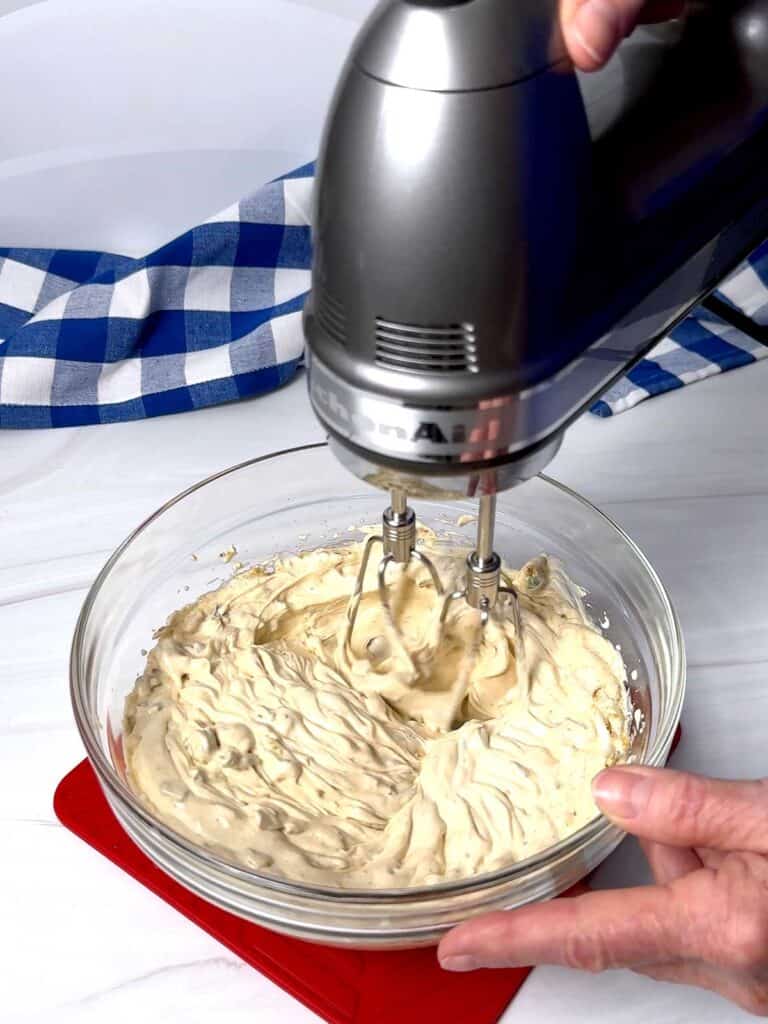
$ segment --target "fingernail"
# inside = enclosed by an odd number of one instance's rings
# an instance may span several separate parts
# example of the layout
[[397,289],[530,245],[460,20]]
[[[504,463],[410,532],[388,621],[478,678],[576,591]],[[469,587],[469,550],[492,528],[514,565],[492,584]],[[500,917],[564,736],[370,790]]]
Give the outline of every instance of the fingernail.
[[440,966],[445,970],[453,972],[466,972],[474,970],[479,966],[475,958],[469,955],[457,955],[446,957],[440,960]]
[[611,817],[626,819],[634,818],[644,813],[649,800],[653,781],[643,769],[618,768],[604,770],[595,777],[592,784],[593,797],[600,807]]
[[596,63],[601,64],[609,57],[621,40],[623,33],[623,28],[619,12],[608,0],[586,0],[575,13],[570,26],[570,30],[574,37]]

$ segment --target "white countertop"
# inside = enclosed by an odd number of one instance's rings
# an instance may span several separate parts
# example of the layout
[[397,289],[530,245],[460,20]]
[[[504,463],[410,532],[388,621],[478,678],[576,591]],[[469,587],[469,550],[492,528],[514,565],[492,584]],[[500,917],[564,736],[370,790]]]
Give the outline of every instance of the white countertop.
[[[235,405],[155,420],[74,430],[0,434],[0,812],[3,877],[0,986],[0,1019],[51,1024],[148,1020],[184,1024],[206,1020],[307,1024],[318,1019],[57,824],[50,804],[55,784],[83,755],[69,707],[67,661],[72,628],[88,585],[112,549],[138,522],[171,495],[212,472],[260,454],[319,438],[301,378],[275,394]],[[0,10],[25,6],[0,20],[0,90],[11,90],[35,52],[41,69],[76,45],[90,46],[89,60],[119,37],[125,52],[156,44],[162,63],[189,61],[176,77],[197,94],[189,107],[219,134],[190,161],[192,130],[162,89],[141,94],[147,66],[130,75],[102,60],[100,88],[86,96],[91,121],[77,141],[70,99],[87,95],[89,61],[73,61],[66,83],[43,74],[14,94],[14,111],[0,113],[0,244],[94,245],[139,252],[231,200],[253,184],[312,155],[318,118],[336,65],[365,3],[348,0],[228,0],[113,3],[3,0]],[[651,401],[611,421],[585,417],[570,432],[551,472],[614,516],[646,551],[671,592],[684,626],[689,662],[689,689],[677,766],[728,776],[767,774],[765,739],[768,720],[768,449],[765,406],[768,361]],[[748,1018],[713,996],[615,972],[596,977],[555,969],[536,969],[504,1018],[505,1024],[582,1024],[605,1018],[615,1024],[697,1022],[727,1024]],[[300,34],[291,45],[290,85],[264,41],[265,26],[287,46],[300,24],[312,32],[317,68],[305,73]],[[599,872],[602,884],[643,878],[638,850],[627,842]],[[245,127],[256,97],[259,76],[293,115],[289,132],[268,106]],[[115,138],[107,138],[99,96],[117,96],[120,87],[129,94]],[[211,43],[208,27],[218,33],[213,53],[227,52],[208,84],[187,73]],[[145,150],[124,126],[134,111],[134,128],[155,126]],[[172,18],[181,12],[188,33],[179,52]],[[67,137],[45,148],[39,137],[56,130]],[[291,89],[302,90],[302,102],[291,106]],[[174,190],[182,164],[186,187]]]

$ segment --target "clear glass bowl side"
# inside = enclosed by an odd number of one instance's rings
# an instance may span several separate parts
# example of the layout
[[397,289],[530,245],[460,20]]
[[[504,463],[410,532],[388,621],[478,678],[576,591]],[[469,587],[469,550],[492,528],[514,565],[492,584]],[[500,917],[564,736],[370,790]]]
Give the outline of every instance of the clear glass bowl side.
[[[248,463],[204,482],[168,504],[133,534],[108,562],[88,595],[77,627],[72,652],[72,692],[76,717],[89,755],[111,805],[129,834],[161,867],[199,895],[246,918],[304,938],[356,946],[408,945],[434,940],[451,924],[481,910],[514,905],[558,894],[594,868],[620,842],[621,834],[601,818],[543,855],[495,874],[426,890],[360,894],[295,885],[231,865],[182,840],[150,816],[126,785],[121,743],[123,703],[143,665],[143,653],[153,644],[152,633],[176,607],[219,585],[240,561],[247,566],[269,560],[277,553],[319,546],[360,535],[359,527],[378,523],[387,497],[347,474],[324,446],[311,446]],[[640,552],[608,519],[573,493],[542,477],[499,497],[496,548],[508,564],[518,565],[542,551],[561,559],[574,580],[586,589],[594,619],[609,618],[608,636],[619,645],[632,677],[633,701],[643,710],[647,727],[638,737],[635,756],[654,764],[664,763],[678,718],[684,684],[684,665],[678,623],[657,577]],[[457,527],[458,515],[475,511],[474,502],[417,501],[413,503],[421,521],[470,545],[475,524]]]

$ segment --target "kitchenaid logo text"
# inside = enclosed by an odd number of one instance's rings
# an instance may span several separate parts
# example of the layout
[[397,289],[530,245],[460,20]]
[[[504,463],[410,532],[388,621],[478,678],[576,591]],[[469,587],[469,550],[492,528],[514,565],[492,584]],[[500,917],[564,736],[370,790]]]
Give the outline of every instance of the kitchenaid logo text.
[[312,387],[312,396],[315,402],[340,431],[348,435],[354,433],[369,433],[413,443],[424,441],[440,445],[466,443],[467,431],[465,424],[454,424],[449,427],[428,421],[417,421],[413,429],[401,425],[377,421],[364,413],[349,408],[335,392],[315,382]]

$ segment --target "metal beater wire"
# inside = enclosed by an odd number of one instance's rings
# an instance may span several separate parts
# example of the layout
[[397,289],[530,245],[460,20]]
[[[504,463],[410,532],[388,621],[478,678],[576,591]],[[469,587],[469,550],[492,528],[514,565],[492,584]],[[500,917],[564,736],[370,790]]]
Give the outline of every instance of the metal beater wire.
[[416,549],[416,524],[414,511],[408,507],[405,492],[396,488],[391,491],[391,506],[385,510],[382,520],[382,534],[368,537],[365,544],[358,573],[347,610],[347,622],[344,640],[344,649],[347,659],[352,657],[352,638],[363,594],[366,572],[374,544],[381,544],[384,553],[377,570],[377,587],[379,599],[389,627],[394,635],[403,654],[415,670],[413,661],[407,650],[393,613],[386,581],[387,569],[392,563],[401,564],[405,569],[411,561],[416,561],[427,569],[438,597],[442,598],[444,589],[436,568],[431,560]]

